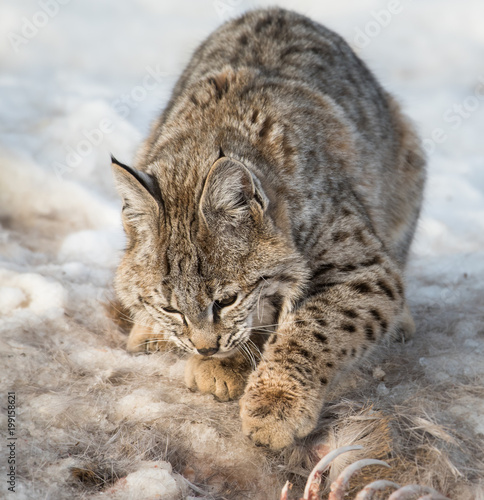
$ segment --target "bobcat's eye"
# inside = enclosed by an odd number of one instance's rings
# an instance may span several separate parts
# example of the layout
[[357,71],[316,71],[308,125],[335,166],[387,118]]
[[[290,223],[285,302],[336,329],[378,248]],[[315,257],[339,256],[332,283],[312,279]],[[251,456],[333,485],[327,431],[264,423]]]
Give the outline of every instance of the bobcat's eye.
[[165,307],[162,307],[162,310],[168,313],[173,314],[178,314],[182,315],[183,314],[179,311],[169,306]]
[[214,305],[220,309],[231,305],[234,304],[237,299],[237,294],[230,296],[220,300],[215,300]]

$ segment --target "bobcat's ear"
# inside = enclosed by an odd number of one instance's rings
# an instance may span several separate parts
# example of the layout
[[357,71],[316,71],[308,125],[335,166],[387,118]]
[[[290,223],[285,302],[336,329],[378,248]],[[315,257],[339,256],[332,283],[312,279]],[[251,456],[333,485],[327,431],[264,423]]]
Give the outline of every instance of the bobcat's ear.
[[123,200],[123,215],[130,219],[150,214],[159,215],[162,202],[159,188],[155,178],[151,175],[128,166],[121,163],[111,156],[113,172],[117,189]]
[[261,218],[267,207],[268,200],[263,191],[259,180],[239,161],[226,157],[221,157],[212,166],[205,182],[200,202],[200,208],[203,218],[209,227],[219,227],[227,225],[234,227],[238,226],[250,217]]

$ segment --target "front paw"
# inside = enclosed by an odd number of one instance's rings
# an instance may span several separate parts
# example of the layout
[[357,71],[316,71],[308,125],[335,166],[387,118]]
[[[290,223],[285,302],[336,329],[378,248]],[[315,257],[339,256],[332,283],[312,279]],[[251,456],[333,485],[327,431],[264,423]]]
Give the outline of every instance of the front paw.
[[247,368],[244,364],[233,358],[208,358],[203,356],[193,355],[187,362],[185,370],[185,382],[189,389],[211,394],[221,401],[226,401],[238,398],[243,392],[246,382],[248,373]]
[[250,378],[244,395],[240,401],[240,411],[242,422],[242,430],[256,445],[265,446],[275,450],[284,448],[292,444],[296,438],[306,437],[315,428],[322,403],[321,394],[308,382],[306,387],[295,381],[280,367],[263,363],[259,368]]

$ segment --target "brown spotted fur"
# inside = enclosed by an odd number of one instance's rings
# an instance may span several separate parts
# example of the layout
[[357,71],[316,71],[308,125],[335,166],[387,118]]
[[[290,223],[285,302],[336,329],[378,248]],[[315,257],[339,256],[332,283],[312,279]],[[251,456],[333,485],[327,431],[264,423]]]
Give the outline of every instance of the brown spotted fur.
[[157,349],[169,340],[193,354],[186,367],[187,386],[226,400],[243,395],[240,402],[243,431],[256,443],[279,449],[308,434],[314,428],[323,405],[326,389],[336,375],[371,351],[385,337],[399,329],[411,336],[414,325],[405,303],[403,270],[420,209],[425,175],[424,159],[417,137],[393,98],[384,91],[364,64],[338,35],[305,17],[280,9],[254,11],[222,26],[199,47],[176,86],[170,101],[142,149],[135,170],[114,162],[117,185],[124,201],[123,220],[129,243],[116,277],[117,294],[136,322],[127,345],[131,351]]

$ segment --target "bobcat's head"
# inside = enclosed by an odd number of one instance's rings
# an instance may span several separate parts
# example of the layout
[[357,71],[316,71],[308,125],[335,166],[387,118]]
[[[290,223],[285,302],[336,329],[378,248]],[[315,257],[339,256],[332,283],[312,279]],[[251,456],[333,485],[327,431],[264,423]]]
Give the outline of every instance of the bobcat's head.
[[188,351],[205,355],[228,356],[249,339],[256,310],[264,299],[274,311],[273,323],[279,321],[299,296],[306,277],[302,258],[284,232],[278,227],[270,213],[268,200],[259,181],[244,164],[235,159],[223,156],[203,171],[202,167],[183,178],[173,169],[162,170],[160,164],[151,167],[151,175],[123,165],[113,159],[113,167],[117,186],[123,200],[122,218],[127,238],[127,248],[116,275],[115,284],[118,295],[137,323],[148,325]]

